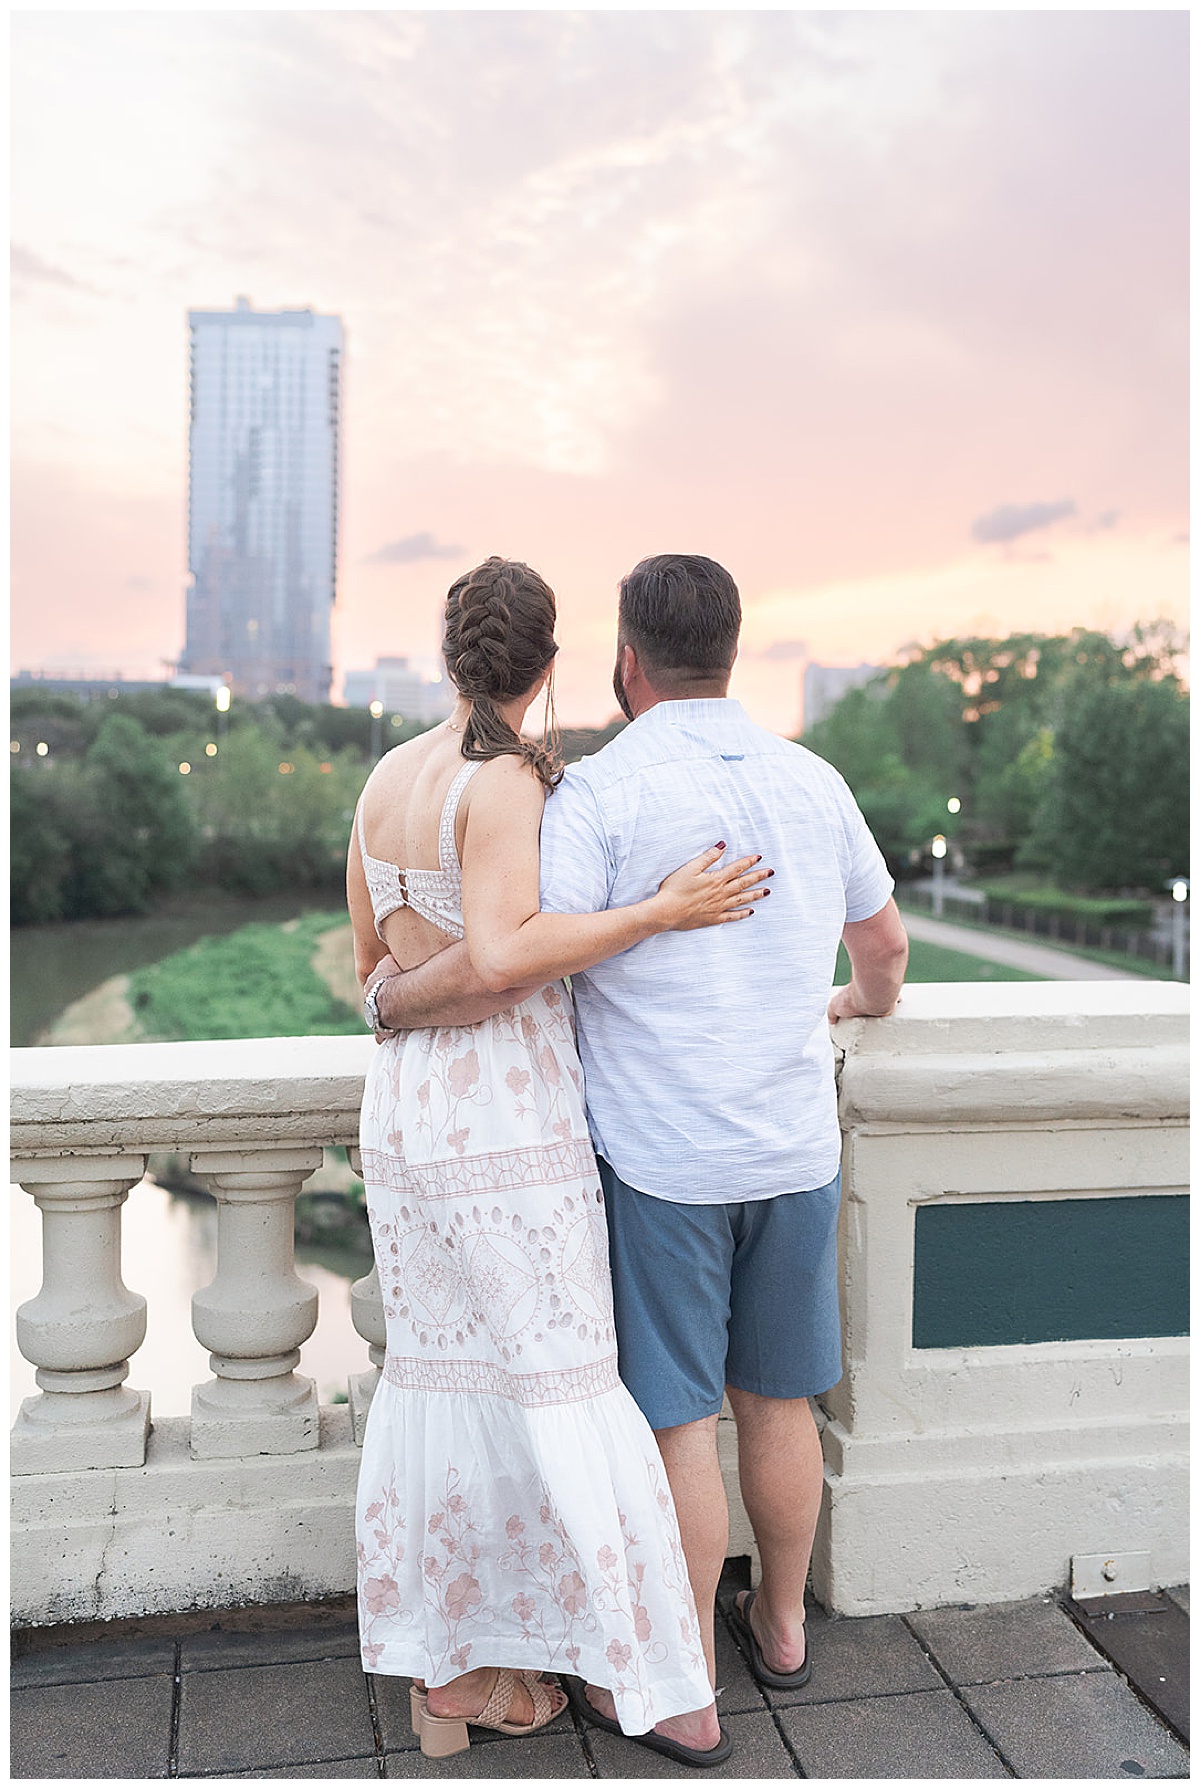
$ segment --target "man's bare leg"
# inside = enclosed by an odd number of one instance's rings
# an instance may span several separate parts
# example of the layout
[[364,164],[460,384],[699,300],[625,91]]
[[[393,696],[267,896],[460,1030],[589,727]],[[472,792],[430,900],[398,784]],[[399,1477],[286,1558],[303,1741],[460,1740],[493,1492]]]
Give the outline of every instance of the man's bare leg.
[[752,1608],[751,1624],[768,1666],[782,1674],[800,1669],[805,1659],[804,1593],[823,1484],[823,1460],[820,1441],[807,1399],[769,1399],[728,1386],[728,1394],[737,1422],[740,1487],[761,1557],[762,1577]]
[[[716,1440],[717,1416],[655,1432],[676,1506],[681,1538],[699,1621],[711,1683],[715,1683],[714,1618],[716,1590],[726,1554],[728,1535],[728,1510],[718,1461]],[[720,1730],[714,1702],[706,1708],[660,1722],[655,1730],[696,1749],[710,1749],[720,1742]],[[609,1693],[589,1685],[586,1693],[597,1708],[612,1717],[613,1707]]]
[[654,1431],[663,1458],[677,1514],[711,1682],[716,1682],[714,1626],[716,1591],[726,1555],[728,1540],[728,1509],[717,1453],[717,1415],[683,1425]]

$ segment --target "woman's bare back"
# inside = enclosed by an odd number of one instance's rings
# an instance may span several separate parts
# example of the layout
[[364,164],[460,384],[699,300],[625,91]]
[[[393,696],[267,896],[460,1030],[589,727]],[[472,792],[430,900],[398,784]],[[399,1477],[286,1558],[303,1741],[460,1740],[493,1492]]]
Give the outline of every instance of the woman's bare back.
[[[457,734],[438,728],[394,748],[376,766],[361,797],[363,829],[369,854],[392,863],[402,870],[439,870],[439,827],[447,792],[464,765]],[[379,929],[391,955],[411,968],[454,943],[452,937],[406,904],[384,919]],[[456,816],[455,845],[461,862],[467,805],[465,797]]]

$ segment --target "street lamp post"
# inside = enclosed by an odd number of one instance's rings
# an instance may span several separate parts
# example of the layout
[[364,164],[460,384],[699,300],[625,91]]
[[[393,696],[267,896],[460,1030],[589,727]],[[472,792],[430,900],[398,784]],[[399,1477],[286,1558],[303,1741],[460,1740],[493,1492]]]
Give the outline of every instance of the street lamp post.
[[381,754],[382,744],[382,718],[384,710],[384,704],[377,699],[370,703],[369,710],[371,717],[371,738],[370,753],[373,760],[378,760]]
[[933,860],[933,878],[932,909],[934,917],[941,918],[944,912],[945,859],[947,852],[947,841],[944,835],[938,834],[933,839],[930,847]]
[[222,683],[215,692],[215,705],[217,716],[217,741],[218,747],[224,740],[231,700],[231,688],[226,684]]
[[1171,885],[1171,892],[1174,905],[1172,917],[1173,973],[1177,980],[1186,980],[1187,934],[1187,904],[1190,892],[1189,878],[1175,878]]

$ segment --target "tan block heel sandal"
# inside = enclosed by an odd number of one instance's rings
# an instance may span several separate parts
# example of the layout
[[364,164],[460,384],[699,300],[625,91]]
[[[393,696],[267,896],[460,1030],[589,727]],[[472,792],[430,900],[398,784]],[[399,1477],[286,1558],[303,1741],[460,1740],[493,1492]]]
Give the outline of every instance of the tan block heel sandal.
[[[433,1758],[447,1757],[467,1749],[470,1743],[468,1729],[471,1724],[511,1736],[529,1735],[547,1725],[567,1708],[567,1698],[561,1690],[546,1683],[538,1673],[513,1671],[498,1667],[488,1699],[480,1713],[470,1717],[437,1717],[429,1712],[428,1691],[413,1685],[410,1689],[410,1708],[414,1733],[419,1737],[421,1754]],[[533,1719],[526,1723],[509,1722],[507,1717],[518,1688],[524,1685],[533,1704]]]

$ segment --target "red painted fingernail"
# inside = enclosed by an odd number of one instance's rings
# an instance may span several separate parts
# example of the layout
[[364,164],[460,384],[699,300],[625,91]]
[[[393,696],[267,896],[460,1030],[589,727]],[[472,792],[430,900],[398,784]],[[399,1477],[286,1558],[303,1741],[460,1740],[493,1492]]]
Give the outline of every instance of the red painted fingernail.
[[727,847],[724,841],[719,841],[714,848],[719,850],[723,850]]
[[772,892],[768,889],[764,889],[762,892],[762,897],[765,898]]
[[766,873],[768,877],[772,877],[775,873],[774,869],[771,869]]

